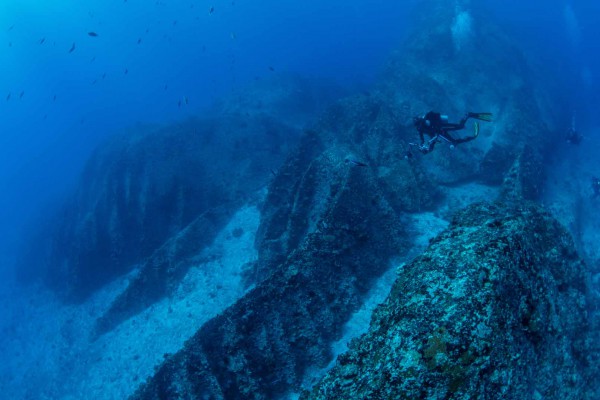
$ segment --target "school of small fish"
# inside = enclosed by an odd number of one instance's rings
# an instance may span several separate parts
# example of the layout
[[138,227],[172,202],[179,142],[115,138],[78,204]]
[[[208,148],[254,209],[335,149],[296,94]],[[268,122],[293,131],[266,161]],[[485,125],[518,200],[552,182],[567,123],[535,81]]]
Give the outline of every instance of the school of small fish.
[[[66,54],[78,53],[80,43],[82,48],[85,47],[84,37],[71,42],[70,48],[69,46]],[[84,34],[91,40],[102,40],[103,36],[101,31],[89,30]],[[178,108],[189,105],[190,100],[187,95],[177,99],[177,104]],[[47,45],[50,41],[55,48],[57,44],[45,36],[37,40],[37,45]],[[95,85],[102,81],[107,77],[107,73],[103,72],[100,78],[93,79],[89,84]],[[20,30],[18,24],[13,24],[8,27],[7,32],[16,31]],[[213,15],[218,11],[212,4],[207,10],[208,15]],[[8,102],[16,98],[10,90],[5,98]],[[140,35],[135,41],[136,45],[144,45],[143,39]],[[125,65],[123,68],[123,75],[129,75],[129,69]],[[235,32],[230,32],[230,38],[234,40],[238,37]],[[23,99],[25,91],[21,90],[18,95],[18,99]],[[17,42],[8,41],[8,47],[12,47]],[[57,102],[57,96],[55,93],[52,97],[53,102]],[[273,73],[274,67],[269,65],[267,69]],[[173,20],[171,26],[176,26],[179,21]],[[206,46],[202,45],[201,51],[206,53]],[[154,3],[160,5],[166,4],[159,0]],[[165,91],[169,88],[166,82],[163,87]],[[96,55],[89,60],[93,63],[96,59]],[[94,13],[90,11],[88,15],[93,18]],[[150,31],[148,27],[145,31],[147,35]],[[233,7],[235,4],[235,0],[230,2]],[[190,8],[194,8],[194,4],[191,4]],[[127,0],[123,0],[123,3],[127,3]],[[166,34],[162,37],[168,38]]]

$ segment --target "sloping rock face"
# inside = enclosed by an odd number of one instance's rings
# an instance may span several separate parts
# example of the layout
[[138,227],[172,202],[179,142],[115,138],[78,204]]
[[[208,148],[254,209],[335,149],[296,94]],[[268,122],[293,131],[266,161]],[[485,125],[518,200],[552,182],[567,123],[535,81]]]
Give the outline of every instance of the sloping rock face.
[[110,280],[128,273],[141,264],[141,272],[99,323],[98,332],[106,331],[123,319],[143,309],[169,292],[187,271],[190,257],[197,254],[207,245],[236,209],[250,200],[258,190],[262,190],[298,140],[302,127],[343,92],[339,87],[325,82],[310,81],[294,75],[274,76],[269,79],[258,81],[214,107],[211,118],[195,119],[163,127],[139,126],[101,146],[88,162],[75,193],[54,217],[49,217],[45,227],[31,232],[22,249],[18,269],[22,282],[41,278],[67,300],[81,301]]
[[[354,191],[374,190],[385,198],[397,218],[401,218],[405,213],[431,209],[439,198],[439,191],[430,182],[419,165],[406,162],[397,141],[398,129],[397,119],[392,109],[377,96],[357,96],[341,100],[327,110],[314,128],[304,134],[298,147],[283,165],[270,185],[261,216],[261,223],[256,236],[256,246],[259,253],[258,278],[265,276],[305,240],[308,234],[319,228],[324,212],[331,205],[327,193],[336,187],[339,174],[356,168],[368,175],[374,189],[355,187]],[[366,166],[357,166],[355,162],[362,162]]]
[[[506,192],[514,192],[517,197],[535,199],[539,196],[544,176],[544,157],[549,146],[562,139],[554,128],[564,113],[557,98],[549,95],[539,83],[543,75],[533,68],[519,47],[489,17],[489,10],[479,9],[480,5],[468,0],[454,2],[451,6],[447,2],[436,0],[420,1],[412,17],[417,28],[406,42],[405,48],[394,54],[383,74],[378,88],[383,98],[396,109],[399,121],[411,136],[400,136],[408,150],[408,142],[418,142],[418,135],[412,125],[412,117],[432,110],[449,115],[451,121],[457,121],[468,111],[481,112],[485,111],[494,113],[494,123],[480,122],[481,132],[478,139],[451,149],[444,143],[438,144],[433,152],[422,157],[414,148],[417,158],[426,160],[425,168],[433,179],[443,185],[453,185],[472,180],[492,185],[501,185],[517,160],[528,156],[536,168],[525,168],[520,171],[521,182],[508,179]],[[464,131],[452,132],[457,137],[472,135],[472,120]]]
[[404,399],[424,398],[435,399],[493,398],[514,399],[573,399],[596,398],[591,391],[598,369],[588,322],[587,280],[585,266],[576,254],[571,238],[557,222],[535,204],[524,202],[515,205],[481,204],[470,206],[456,215],[450,227],[436,238],[425,253],[401,269],[388,299],[376,310],[368,333],[351,344],[349,351],[338,358],[336,365],[305,399]]
[[[311,165],[304,165],[304,180],[318,181],[317,176],[327,175],[330,180],[317,186],[315,190],[292,197],[302,197],[289,207],[301,209],[302,204],[319,202],[323,205],[316,217],[315,225],[293,249],[271,266],[270,273],[249,293],[222,314],[207,323],[189,340],[181,351],[166,360],[154,376],[131,398],[138,399],[177,399],[192,398],[235,399],[240,398],[271,399],[299,386],[306,368],[312,365],[326,365],[331,358],[331,342],[342,335],[342,328],[352,312],[358,308],[374,280],[389,268],[390,258],[403,251],[403,225],[391,207],[368,169],[351,167],[331,154],[318,154]],[[308,135],[303,139],[308,146],[314,136]]]
[[[270,183],[255,241],[259,258],[251,273],[256,288],[221,315],[203,326],[181,351],[167,359],[133,399],[188,398],[273,398],[299,390],[306,368],[325,368],[331,360],[329,346],[342,335],[340,327],[360,304],[372,281],[381,275],[394,257],[406,254],[412,227],[403,220],[406,213],[435,209],[447,189],[472,179],[504,186],[503,199],[536,198],[536,188],[543,170],[546,124],[552,123],[550,115],[533,101],[528,64],[506,36],[481,24],[473,25],[475,41],[462,41],[462,48],[455,47],[452,28],[460,10],[432,1],[418,32],[408,46],[408,51],[393,59],[373,94],[348,98],[333,105],[301,139],[297,150],[293,152]],[[461,117],[465,111],[492,111],[498,119],[494,124],[482,126],[482,133],[476,141],[451,149],[439,145],[432,154],[404,159],[408,146],[417,136],[411,118],[433,109]],[[434,271],[424,280],[417,269],[407,279],[425,294],[440,289]],[[461,214],[466,221],[469,212],[502,222],[503,208],[481,206]],[[534,208],[506,220],[523,225],[548,219]],[[486,51],[479,70],[472,70],[479,59],[465,48],[486,43],[485,35],[497,47]],[[509,55],[512,73],[508,78],[498,69],[498,54]],[[466,364],[487,350],[475,349],[455,338],[453,342],[465,347]],[[442,314],[437,297],[413,312]],[[544,298],[530,297],[526,306],[539,311],[547,305]],[[487,255],[484,235],[467,244]],[[527,245],[532,229],[510,242],[516,246]],[[330,398],[357,398],[354,391],[334,393]],[[526,336],[522,330],[513,333],[507,328],[505,335],[519,339]],[[421,330],[405,340],[428,340]],[[567,330],[583,320],[576,312]],[[359,260],[360,267],[340,268],[341,264],[354,265],[351,260]],[[490,274],[496,260],[490,257],[486,269]],[[358,233],[367,227],[359,221],[368,221],[368,236]],[[427,353],[437,363],[438,355],[433,349]],[[473,217],[473,232],[481,222]],[[449,320],[444,335],[454,328]],[[445,348],[454,351],[454,344],[444,343]],[[457,266],[447,283],[460,272]],[[572,263],[576,264],[574,253],[569,249]],[[493,278],[483,276],[481,285]],[[484,323],[481,335],[489,334]],[[348,374],[350,383],[358,375]],[[513,358],[505,353],[512,368]],[[573,354],[574,364],[582,359]],[[538,251],[541,243],[531,244]],[[500,222],[495,231],[502,233]],[[534,263],[526,258],[518,262]],[[527,357],[533,358],[524,345]],[[470,374],[479,368],[473,365]]]
[[[159,129],[141,128],[141,132],[115,138],[98,150],[88,163],[75,196],[62,210],[45,240],[48,249],[44,259],[37,260],[25,257],[23,264],[27,266],[45,264],[45,280],[68,300],[81,300],[110,280],[127,272],[159,249],[170,238],[178,235],[192,223],[201,224],[202,234],[198,234],[184,245],[182,240],[176,253],[182,258],[200,250],[209,243],[234,210],[268,182],[271,169],[280,165],[287,150],[299,135],[299,131],[267,117],[258,116],[247,118],[231,116],[205,120],[191,120],[186,123]],[[29,248],[29,255],[38,255]],[[156,289],[156,285],[151,285],[149,291]],[[198,232],[192,226],[188,231]]]

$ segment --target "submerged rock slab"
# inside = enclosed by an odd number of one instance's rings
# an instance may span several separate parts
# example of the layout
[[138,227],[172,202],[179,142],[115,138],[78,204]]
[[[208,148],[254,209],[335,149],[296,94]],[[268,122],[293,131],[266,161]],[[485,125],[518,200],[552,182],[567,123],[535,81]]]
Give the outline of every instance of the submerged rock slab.
[[388,299],[376,310],[368,333],[351,344],[349,351],[338,358],[336,365],[312,391],[304,394],[303,399],[415,399],[419,398],[438,399],[572,399],[597,398],[590,393],[592,378],[598,374],[598,367],[590,363],[595,357],[586,312],[588,308],[585,267],[575,252],[571,238],[563,228],[541,208],[531,203],[511,205],[481,203],[471,206],[456,215],[450,227],[436,238],[425,253],[401,269]]
[[331,342],[342,336],[344,324],[359,306],[374,281],[389,268],[391,258],[404,250],[401,240],[403,227],[378,187],[368,169],[347,167],[343,162],[334,165],[318,158],[309,172],[329,168],[334,169],[328,190],[320,195],[327,197],[315,228],[278,264],[273,263],[269,275],[244,297],[220,315],[206,323],[185,345],[183,349],[167,359],[154,375],[132,398],[137,400],[202,398],[219,399],[269,399],[299,389],[307,367],[317,365],[326,366],[331,360]]
[[[40,228],[42,240],[28,244],[21,261],[24,280],[40,277],[66,300],[81,302],[108,282],[127,273],[143,263],[141,276],[131,289],[134,293],[129,301],[120,300],[119,309],[142,309],[154,300],[147,296],[140,300],[139,292],[151,293],[156,298],[165,294],[161,287],[167,276],[175,281],[186,272],[181,262],[198,253],[213,240],[218,231],[233,213],[269,181],[271,169],[281,164],[289,147],[295,144],[301,131],[259,114],[251,118],[230,115],[189,121],[160,128],[141,127],[136,131],[113,138],[98,149],[88,163],[75,194],[57,213],[51,226]],[[176,264],[183,267],[172,273],[163,270]],[[165,261],[164,253],[178,255]]]

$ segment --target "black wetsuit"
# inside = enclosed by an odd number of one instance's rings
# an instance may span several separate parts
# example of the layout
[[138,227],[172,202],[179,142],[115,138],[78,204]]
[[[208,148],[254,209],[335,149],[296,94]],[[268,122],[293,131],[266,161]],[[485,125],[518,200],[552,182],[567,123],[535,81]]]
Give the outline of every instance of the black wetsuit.
[[[463,138],[454,138],[447,132],[464,129],[466,122],[472,116],[468,113],[461,119],[459,123],[450,123],[442,119],[440,113],[430,111],[423,117],[415,118],[415,126],[419,132],[421,143],[420,150],[425,153],[432,151],[435,145],[440,138],[454,145],[474,140],[477,136],[471,136]],[[425,142],[424,133],[432,137],[426,146]]]

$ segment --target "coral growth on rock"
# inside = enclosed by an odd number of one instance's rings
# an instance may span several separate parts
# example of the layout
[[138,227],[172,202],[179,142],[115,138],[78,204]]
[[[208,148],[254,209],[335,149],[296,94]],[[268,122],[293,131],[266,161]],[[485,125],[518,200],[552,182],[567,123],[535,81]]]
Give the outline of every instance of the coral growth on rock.
[[339,357],[334,368],[304,399],[391,398],[432,398],[439,399],[488,398],[519,399],[529,398],[562,399],[592,398],[593,376],[599,372],[591,357],[593,337],[589,331],[586,267],[576,254],[570,235],[541,208],[530,202],[509,205],[484,203],[471,206],[456,215],[450,227],[434,240],[428,250],[411,263],[402,267],[389,297],[376,311],[368,333],[353,343],[347,353]]

